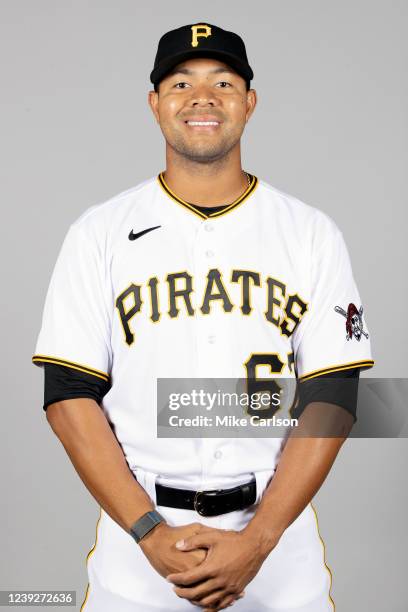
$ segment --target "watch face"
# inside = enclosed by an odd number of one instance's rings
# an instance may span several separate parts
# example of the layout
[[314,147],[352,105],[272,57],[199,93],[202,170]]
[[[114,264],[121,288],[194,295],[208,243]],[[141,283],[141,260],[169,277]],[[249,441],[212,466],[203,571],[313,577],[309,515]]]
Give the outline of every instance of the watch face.
[[153,510],[146,513],[139,519],[133,524],[130,530],[131,535],[133,536],[137,543],[155,526],[164,519],[158,512]]

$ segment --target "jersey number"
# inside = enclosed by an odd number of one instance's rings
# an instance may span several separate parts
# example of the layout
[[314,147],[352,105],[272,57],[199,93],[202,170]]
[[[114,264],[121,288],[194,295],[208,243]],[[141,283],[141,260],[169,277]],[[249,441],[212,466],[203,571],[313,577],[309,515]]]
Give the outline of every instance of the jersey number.
[[[276,412],[282,408],[283,394],[283,386],[278,384],[276,378],[262,378],[257,376],[257,370],[258,366],[267,366],[272,376],[281,374],[285,364],[277,353],[264,354],[252,354],[248,361],[244,365],[247,372],[247,393],[250,399],[255,394],[268,394],[270,403],[265,405],[265,400],[261,408],[253,408],[250,404],[246,412],[251,416],[264,419],[273,417]],[[288,354],[288,366],[291,371],[293,365],[293,353]],[[286,381],[291,381],[291,379],[286,379]],[[279,403],[276,401],[279,397]]]

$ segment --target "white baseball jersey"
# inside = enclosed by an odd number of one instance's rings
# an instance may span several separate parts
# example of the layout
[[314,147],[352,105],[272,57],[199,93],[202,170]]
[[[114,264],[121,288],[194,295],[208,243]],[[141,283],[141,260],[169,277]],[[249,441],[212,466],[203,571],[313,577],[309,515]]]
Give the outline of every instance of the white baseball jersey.
[[48,362],[66,365],[112,382],[102,406],[122,447],[129,465],[161,474],[165,483],[200,479],[202,487],[246,480],[251,472],[274,469],[282,449],[280,438],[205,438],[165,439],[156,437],[156,378],[246,378],[264,364],[263,376],[306,379],[330,372],[356,367],[369,368],[373,363],[367,326],[343,236],[329,215],[284,193],[251,175],[251,184],[243,195],[222,211],[206,215],[177,197],[160,175],[87,210],[69,228],[52,275],[33,361],[38,365]]

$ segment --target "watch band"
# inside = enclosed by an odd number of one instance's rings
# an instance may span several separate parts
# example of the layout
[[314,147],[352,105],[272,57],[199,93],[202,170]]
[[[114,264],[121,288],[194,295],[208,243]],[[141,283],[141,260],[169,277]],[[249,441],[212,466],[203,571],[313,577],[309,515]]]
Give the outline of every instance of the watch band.
[[130,529],[130,533],[137,543],[160,522],[165,521],[164,517],[160,513],[155,510],[147,512],[134,523]]

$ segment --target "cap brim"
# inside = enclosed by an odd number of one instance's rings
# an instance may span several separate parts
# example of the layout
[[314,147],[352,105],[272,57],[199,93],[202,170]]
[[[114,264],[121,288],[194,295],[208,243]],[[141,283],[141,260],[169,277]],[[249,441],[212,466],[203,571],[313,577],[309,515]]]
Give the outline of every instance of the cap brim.
[[206,49],[198,50],[192,49],[178,54],[174,55],[167,59],[162,61],[159,66],[152,71],[150,75],[150,79],[153,84],[157,84],[159,82],[178,64],[189,59],[204,57],[215,59],[217,59],[224,62],[234,69],[244,80],[249,81],[254,78],[253,72],[249,65],[242,62],[236,56],[229,53],[217,50]]

